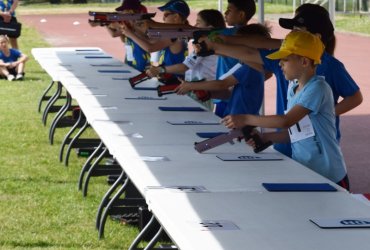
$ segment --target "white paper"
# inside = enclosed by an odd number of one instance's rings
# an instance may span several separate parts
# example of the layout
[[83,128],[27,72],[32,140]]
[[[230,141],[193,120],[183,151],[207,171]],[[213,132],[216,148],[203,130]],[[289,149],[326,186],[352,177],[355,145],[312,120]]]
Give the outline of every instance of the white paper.
[[210,121],[204,121],[188,120],[171,120],[166,122],[172,125],[220,125],[220,122]]
[[165,161],[169,161],[169,159],[167,157],[163,156],[140,156],[140,159],[147,162],[152,162]]
[[277,156],[279,155],[271,154],[227,154],[220,154],[216,156],[216,157],[224,161],[272,161],[283,160],[282,157]]
[[288,129],[289,134],[291,142],[292,143],[311,137],[315,136],[315,133],[310,119],[308,115],[306,115],[306,116],[299,121],[299,122]]
[[190,221],[189,224],[196,229],[202,231],[212,231],[231,230],[240,230],[239,228],[234,222],[225,220],[203,220],[201,221]]
[[338,218],[328,219],[317,218],[309,220],[321,228],[370,228],[370,218]]

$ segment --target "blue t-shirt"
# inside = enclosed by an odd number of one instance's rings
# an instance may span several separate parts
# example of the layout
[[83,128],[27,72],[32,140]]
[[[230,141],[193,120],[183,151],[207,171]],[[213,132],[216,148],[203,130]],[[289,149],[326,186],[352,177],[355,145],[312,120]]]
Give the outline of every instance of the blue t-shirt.
[[17,61],[20,56],[21,58],[21,52],[15,49],[10,48],[9,51],[10,49],[10,55],[8,56],[4,55],[4,53],[0,51],[0,60],[1,60],[5,63],[9,63]]
[[185,58],[188,54],[188,47],[186,43],[184,41],[183,43],[182,49],[179,53],[175,54],[171,52],[170,47],[166,47],[166,48],[160,51],[160,53],[159,64],[169,66],[177,64],[181,64],[185,59]]
[[[238,60],[230,57],[220,56],[218,56],[216,71],[216,79],[218,79],[223,75],[226,73],[239,62]],[[213,99],[213,103],[217,104],[216,107],[215,114],[221,117],[223,117],[224,112],[225,114],[225,108],[226,110],[228,100],[225,100]],[[220,33],[223,35],[234,35],[239,27],[233,27],[231,28],[226,28]]]
[[128,38],[127,37],[126,44],[127,45],[131,46],[132,51],[133,59],[132,61],[128,61],[126,56],[126,63],[131,66],[140,71],[144,71],[146,67],[150,65],[150,53],[149,53],[141,48],[141,47],[132,40]]
[[[358,85],[355,82],[349,74],[342,63],[334,57],[325,52],[321,58],[321,64],[317,68],[316,74],[320,75],[325,77],[325,81],[329,84],[331,88],[333,93],[334,102],[335,106],[338,103],[339,97],[346,97],[354,95],[359,89]],[[336,118],[337,138],[339,142],[341,137],[339,123],[339,115]]]
[[[234,66],[240,61],[238,60],[230,57],[220,56],[218,58],[217,64],[216,75],[216,79],[218,79],[223,75],[226,73]],[[221,33],[223,35],[234,35],[236,32],[238,28],[236,27],[231,27],[233,28],[228,28],[224,29]]]
[[229,101],[225,110],[224,116],[231,114],[233,115],[238,114],[251,114],[258,115],[262,104],[264,93],[264,77],[262,73],[244,64],[240,68],[233,73],[233,77],[235,77],[239,82],[234,86],[231,97]]
[[[181,64],[185,59],[188,54],[188,47],[187,43],[183,42],[182,50],[179,53],[175,54],[171,52],[170,47],[166,47],[166,48],[161,50],[160,52],[159,63],[161,65],[169,66],[179,64]],[[183,73],[182,75],[175,74],[176,77],[180,77],[182,78],[184,77]]]
[[[334,104],[338,104],[339,97],[346,97],[354,95],[359,89],[358,85],[354,81],[349,74],[342,63],[328,53],[325,52],[321,58],[321,64],[317,66],[316,74],[325,77],[325,81],[329,84],[333,92]],[[287,91],[289,83],[285,78],[279,64],[279,60],[272,60],[265,57],[265,56],[278,50],[269,50],[261,49],[260,54],[264,65],[264,69],[273,72],[277,80],[277,88],[276,111],[277,114],[284,114],[284,110],[286,110],[287,98]],[[285,144],[275,144],[273,148],[289,156],[289,147]],[[340,141],[341,133],[340,135],[339,118],[337,115],[336,120],[336,137],[338,141]]]
[[294,93],[299,84],[295,83],[289,90],[288,97],[288,110],[297,105],[301,106],[311,111],[308,115],[315,133],[315,135],[292,143],[292,158],[316,172],[336,183],[343,179],[347,173],[343,156],[336,138],[335,115],[333,96],[331,88],[325,81],[323,77],[317,76],[312,77],[298,93]]

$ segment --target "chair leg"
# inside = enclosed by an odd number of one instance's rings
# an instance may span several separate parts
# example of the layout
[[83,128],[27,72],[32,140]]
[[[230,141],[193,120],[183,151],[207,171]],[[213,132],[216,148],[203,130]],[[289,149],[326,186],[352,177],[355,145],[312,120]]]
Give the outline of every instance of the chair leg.
[[[162,246],[161,248],[155,248],[155,245],[160,241],[161,237],[164,233],[164,231],[163,227],[159,224],[154,215],[153,214],[151,218],[149,221],[146,225],[140,232],[134,240],[130,246],[128,250],[138,250],[161,249],[167,250],[172,249],[178,249],[173,247],[172,246],[168,248]],[[158,227],[159,227],[158,231],[157,232],[144,248],[139,248],[138,245],[142,242],[149,232]]]
[[93,171],[95,167],[99,165],[99,163],[104,157],[106,153],[107,151],[108,153],[108,148],[105,148],[103,151],[94,162],[91,166],[86,176],[86,177],[83,188],[83,197],[85,197],[87,196],[88,186],[92,171]]
[[90,126],[87,120],[86,120],[84,125],[82,126],[78,132],[74,137],[69,144],[67,149],[66,151],[65,162],[64,160],[65,166],[68,166],[70,153],[72,149],[74,144],[87,128]]
[[164,231],[162,226],[160,226],[160,228],[153,238],[150,241],[144,249],[145,250],[155,249],[154,248],[154,247],[159,240],[162,235],[162,234]]
[[110,201],[110,197],[121,184],[124,183],[125,178],[127,178],[127,177],[123,170],[121,174],[111,187],[106,193],[102,199],[102,201],[101,201],[97,212],[96,221],[96,229],[98,229],[99,231],[101,219],[103,211],[106,206],[109,202]]
[[123,193],[124,193],[129,182],[129,178],[126,178],[126,179],[122,186],[112,198],[108,203],[103,213],[102,214],[101,219],[99,225],[99,239],[101,239],[105,236],[104,235],[105,224],[109,214],[109,209],[112,207],[116,200],[118,200]]
[[72,139],[71,136],[77,129],[79,127],[80,127],[85,120],[86,119],[82,111],[80,109],[79,114],[79,116],[77,121],[73,127],[71,129],[66,135],[63,140],[62,144],[61,145],[59,156],[59,161],[62,162],[63,162],[63,158],[64,150],[65,146],[70,143]]
[[145,226],[140,232],[134,240],[130,246],[128,250],[138,250],[142,248],[138,248],[138,246],[144,237],[147,235],[148,231],[158,223],[154,215],[153,214],[151,218],[149,221]]
[[101,151],[104,146],[104,144],[105,143],[101,142],[91,155],[89,157],[86,161],[81,170],[79,178],[78,187],[79,190],[82,190],[83,182],[85,174],[89,170],[92,165],[91,162],[98,156],[98,152]]
[[57,89],[53,96],[50,98],[45,108],[43,113],[42,120],[43,123],[46,127],[47,118],[50,110],[53,106],[56,101],[58,100],[62,93],[62,84],[60,82],[56,82],[57,84]]
[[41,108],[43,101],[50,100],[51,96],[47,96],[48,93],[51,89],[55,82],[55,81],[52,80],[50,84],[48,86],[44,91],[41,97],[40,98],[38,106],[38,110],[39,114],[41,112]]
[[72,101],[71,95],[68,93],[67,94],[66,102],[54,118],[51,124],[49,132],[49,140],[51,145],[53,145],[53,143],[55,131],[58,125],[61,121],[63,117],[67,112],[69,109],[71,105]]

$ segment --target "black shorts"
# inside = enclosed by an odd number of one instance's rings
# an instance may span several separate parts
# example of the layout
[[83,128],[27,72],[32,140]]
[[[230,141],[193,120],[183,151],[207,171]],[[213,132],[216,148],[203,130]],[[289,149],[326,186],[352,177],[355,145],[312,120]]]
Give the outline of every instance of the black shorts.
[[[8,23],[12,23],[11,28],[15,28],[12,26],[15,25],[19,28],[16,30],[19,30],[19,34],[16,35],[12,34],[14,35],[10,34],[15,32],[9,32],[11,33],[5,32],[1,32],[1,34],[5,34],[6,35],[10,38],[18,38],[20,34],[21,30],[21,24],[19,24],[16,17],[12,16],[10,22]],[[0,16],[0,23],[3,23],[4,18]],[[6,28],[9,28],[7,25]]]
[[9,75],[10,74],[11,74],[15,76],[17,75],[17,73],[16,68],[8,68]]

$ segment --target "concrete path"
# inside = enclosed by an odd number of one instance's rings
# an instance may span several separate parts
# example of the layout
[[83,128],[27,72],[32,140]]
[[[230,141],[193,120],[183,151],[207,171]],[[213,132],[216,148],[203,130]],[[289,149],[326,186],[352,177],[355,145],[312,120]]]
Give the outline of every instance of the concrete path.
[[[351,191],[354,193],[370,193],[370,157],[370,151],[368,143],[370,143],[370,69],[370,37],[351,34],[337,33],[337,47],[335,55],[338,59],[342,61],[360,87],[364,97],[364,101],[361,106],[350,112],[342,116],[341,120],[342,140],[341,144],[348,168],[349,176],[351,183]],[[81,46],[93,46],[100,47],[108,53],[121,60],[124,58],[124,48],[119,39],[112,39],[105,29],[100,27],[92,28],[87,24],[88,14],[64,14],[62,15],[26,15],[18,17],[22,22],[37,29],[49,43],[56,47]],[[273,114],[275,111],[275,81],[273,78],[268,81],[266,89],[266,114]],[[283,38],[288,30],[281,29],[274,19],[268,22],[271,26],[273,30],[273,37]],[[191,24],[194,24],[196,13],[192,13],[189,20]],[[156,19],[161,20],[160,13],[157,13]],[[156,12],[155,8],[150,10]]]

